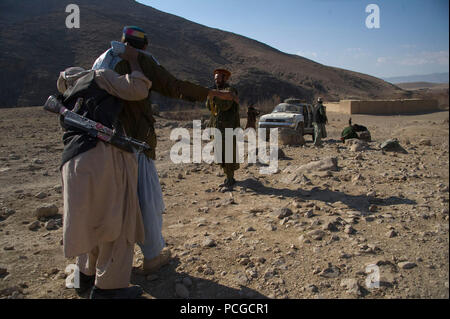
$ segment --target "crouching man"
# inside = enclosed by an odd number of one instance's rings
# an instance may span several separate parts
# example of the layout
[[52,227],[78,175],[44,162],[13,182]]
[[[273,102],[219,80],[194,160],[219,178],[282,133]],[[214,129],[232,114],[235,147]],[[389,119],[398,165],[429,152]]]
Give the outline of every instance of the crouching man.
[[[135,242],[143,243],[145,238],[142,217],[137,196],[138,164],[132,148],[127,151],[93,137],[82,131],[62,123],[65,132],[63,136],[64,147],[61,167],[63,187],[64,211],[63,240],[65,257],[77,257],[77,265],[80,271],[80,286],[76,292],[83,293],[92,287],[90,299],[133,299],[142,294],[142,288],[138,286],[130,286],[130,282]],[[94,121],[98,122],[123,134],[123,130],[119,118],[123,105],[122,100],[141,100],[147,97],[151,83],[144,75],[137,61],[137,51],[127,46],[122,58],[130,62],[132,73],[120,76],[112,70],[86,70],[76,67],[70,68],[61,73],[57,83],[58,90],[62,95],[61,100],[65,107]]]

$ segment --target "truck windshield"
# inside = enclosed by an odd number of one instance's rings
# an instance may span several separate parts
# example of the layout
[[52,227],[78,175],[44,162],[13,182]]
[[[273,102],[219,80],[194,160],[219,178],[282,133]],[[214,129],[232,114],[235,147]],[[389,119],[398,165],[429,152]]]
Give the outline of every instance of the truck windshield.
[[294,113],[301,113],[302,111],[301,107],[289,104],[282,103],[275,107],[275,108],[273,111],[273,113],[281,112]]

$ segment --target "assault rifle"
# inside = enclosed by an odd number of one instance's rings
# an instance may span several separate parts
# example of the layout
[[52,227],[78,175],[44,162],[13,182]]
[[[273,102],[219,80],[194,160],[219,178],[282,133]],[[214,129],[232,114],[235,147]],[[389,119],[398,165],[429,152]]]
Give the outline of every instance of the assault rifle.
[[[67,109],[58,99],[56,96],[50,95],[44,106],[44,109],[50,112],[62,115],[66,125],[74,127],[89,134],[91,136],[113,145],[128,152],[133,152],[132,147],[139,152],[147,151],[151,149],[147,143],[125,136],[119,134],[110,128],[105,126],[100,123],[96,122]],[[80,108],[82,101],[83,100],[79,98],[74,109]]]

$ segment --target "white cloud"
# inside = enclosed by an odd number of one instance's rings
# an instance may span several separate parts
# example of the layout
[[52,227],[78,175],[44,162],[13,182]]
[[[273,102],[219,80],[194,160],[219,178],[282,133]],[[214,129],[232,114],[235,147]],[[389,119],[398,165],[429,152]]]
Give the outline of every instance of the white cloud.
[[414,66],[430,64],[436,64],[445,66],[449,66],[449,51],[436,51],[432,52],[422,52],[416,55],[409,54],[407,57],[399,61],[400,65],[410,66]]
[[406,49],[413,49],[417,48],[417,45],[413,44],[404,44],[399,46],[401,47],[399,48]]
[[385,63],[389,60],[391,59],[388,57],[378,57],[377,60],[377,64],[381,64]]

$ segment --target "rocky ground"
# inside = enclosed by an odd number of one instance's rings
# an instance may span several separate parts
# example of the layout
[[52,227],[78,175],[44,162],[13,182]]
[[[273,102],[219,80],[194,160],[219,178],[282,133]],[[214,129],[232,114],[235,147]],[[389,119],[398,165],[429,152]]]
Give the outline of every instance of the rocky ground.
[[[260,175],[258,165],[242,164],[237,174],[238,183],[233,192],[223,192],[217,186],[225,179],[218,167],[206,164],[172,164],[169,154],[173,142],[169,138],[171,128],[189,124],[157,118],[158,153],[156,162],[167,208],[164,218],[163,234],[174,258],[156,274],[145,277],[133,273],[132,282],[143,286],[148,298],[449,298],[449,218],[449,112],[445,111],[423,115],[383,116],[353,115],[353,122],[367,126],[372,134],[373,142],[355,147],[351,144],[345,145],[338,141],[340,132],[348,120],[348,116],[330,113],[327,138],[323,148],[312,148],[310,136],[303,147],[280,146],[286,158],[279,160],[279,171],[272,175]],[[79,298],[72,289],[65,289],[65,267],[74,261],[64,259],[62,253],[62,201],[59,167],[62,146],[57,117],[38,108],[0,109],[0,298]],[[407,153],[380,151],[379,143],[396,136]],[[336,160],[314,167],[309,163],[333,156]],[[143,257],[136,246],[135,264],[139,264]],[[371,287],[370,280],[378,275],[379,288]]]

